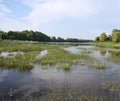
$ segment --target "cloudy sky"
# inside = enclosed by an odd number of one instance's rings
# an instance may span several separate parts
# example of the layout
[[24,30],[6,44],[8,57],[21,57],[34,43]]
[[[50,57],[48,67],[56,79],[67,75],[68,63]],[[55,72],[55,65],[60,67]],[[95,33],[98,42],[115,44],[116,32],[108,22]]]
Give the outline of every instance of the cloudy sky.
[[108,35],[115,28],[120,28],[120,0],[0,0],[0,30],[7,31],[12,30],[16,31],[29,30],[40,31],[50,36],[54,36],[58,37],[59,36],[65,38],[69,37],[70,38],[89,39],[93,39],[97,36],[102,32],[106,32]]

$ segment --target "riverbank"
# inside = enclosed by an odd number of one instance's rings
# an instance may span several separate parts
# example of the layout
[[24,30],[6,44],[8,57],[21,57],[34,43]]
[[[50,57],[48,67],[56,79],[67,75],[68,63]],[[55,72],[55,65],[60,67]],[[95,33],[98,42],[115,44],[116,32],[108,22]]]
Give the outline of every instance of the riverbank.
[[120,49],[120,43],[108,42],[91,42],[89,43],[85,43],[87,44],[94,45],[100,47],[109,48]]

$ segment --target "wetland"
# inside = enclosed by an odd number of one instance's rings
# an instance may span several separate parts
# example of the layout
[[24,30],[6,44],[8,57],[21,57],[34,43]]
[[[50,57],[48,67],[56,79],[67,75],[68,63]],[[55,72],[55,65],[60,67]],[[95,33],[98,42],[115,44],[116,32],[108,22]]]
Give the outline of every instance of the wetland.
[[76,44],[78,45],[70,44],[55,44],[43,43],[28,41],[13,41],[5,40],[0,42],[0,101],[120,101],[120,94],[119,96],[120,90],[120,48],[115,49],[111,48],[98,47],[93,45],[88,45]]

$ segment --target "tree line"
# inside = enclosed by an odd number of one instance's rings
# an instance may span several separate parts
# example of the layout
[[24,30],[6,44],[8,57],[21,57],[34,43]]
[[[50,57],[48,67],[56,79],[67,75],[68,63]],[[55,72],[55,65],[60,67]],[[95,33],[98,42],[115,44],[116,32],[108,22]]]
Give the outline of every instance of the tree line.
[[30,30],[31,31],[26,30],[22,31],[7,31],[9,32],[0,31],[0,39],[7,40],[25,40],[32,41],[47,42],[89,42],[93,40],[85,40],[74,38],[69,38],[65,39],[60,37],[54,37],[56,36],[51,37],[43,33],[38,31],[34,31]]
[[104,32],[101,33],[99,37],[98,35],[95,40],[98,42],[100,41],[101,42],[111,41],[112,42],[120,42],[120,29],[114,29],[111,34],[112,35],[108,35]]

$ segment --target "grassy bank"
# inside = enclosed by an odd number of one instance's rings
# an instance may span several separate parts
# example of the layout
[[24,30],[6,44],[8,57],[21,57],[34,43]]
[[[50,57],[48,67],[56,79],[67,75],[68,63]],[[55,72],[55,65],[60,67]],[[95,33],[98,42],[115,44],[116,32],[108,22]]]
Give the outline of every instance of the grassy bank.
[[119,49],[120,49],[120,43],[110,42],[92,42],[89,44],[94,45],[100,47],[112,48]]

